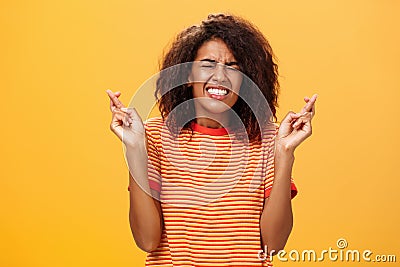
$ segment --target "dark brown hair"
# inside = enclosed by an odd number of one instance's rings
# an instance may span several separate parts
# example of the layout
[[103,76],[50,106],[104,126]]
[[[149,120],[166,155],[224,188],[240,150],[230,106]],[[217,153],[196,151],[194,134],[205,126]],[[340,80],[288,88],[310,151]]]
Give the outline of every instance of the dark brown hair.
[[[224,41],[237,61],[241,71],[257,86],[259,91],[264,95],[265,100],[256,95],[247,95],[251,100],[253,110],[262,115],[266,122],[276,121],[276,111],[279,88],[278,77],[278,68],[274,61],[274,56],[270,45],[264,36],[252,23],[238,16],[222,14],[210,14],[201,24],[189,27],[178,34],[160,64],[161,73],[158,79],[155,93],[161,114],[164,119],[168,118],[170,129],[191,128],[190,122],[195,118],[195,109],[192,101],[187,101],[193,98],[192,90],[188,90],[187,80],[179,81],[188,77],[190,70],[190,66],[184,64],[176,68],[169,68],[182,63],[194,61],[198,50],[206,41],[218,38]],[[232,108],[236,112],[246,129],[247,135],[250,141],[259,140],[261,136],[259,124],[264,122],[258,121],[252,110],[240,96]],[[242,83],[239,95],[251,94],[251,90],[242,89],[250,84]],[[173,110],[180,104],[179,113]],[[272,114],[271,114],[265,104],[266,99]]]

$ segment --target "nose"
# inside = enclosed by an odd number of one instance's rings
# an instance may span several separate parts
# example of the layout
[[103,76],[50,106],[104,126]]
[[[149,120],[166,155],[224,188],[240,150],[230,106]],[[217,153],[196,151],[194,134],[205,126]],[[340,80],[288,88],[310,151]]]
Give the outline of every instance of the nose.
[[218,83],[220,83],[226,80],[225,65],[220,63],[217,63],[216,68],[215,66],[215,71],[212,77],[212,80]]

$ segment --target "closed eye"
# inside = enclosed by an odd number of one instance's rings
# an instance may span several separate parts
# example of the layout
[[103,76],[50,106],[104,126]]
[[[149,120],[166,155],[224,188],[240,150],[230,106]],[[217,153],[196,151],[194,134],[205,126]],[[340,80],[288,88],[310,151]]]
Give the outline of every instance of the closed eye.
[[204,61],[206,62],[202,62],[200,66],[204,68],[214,68],[217,64],[216,62],[212,62]]
[[229,71],[231,71],[235,72],[239,71],[239,67],[238,66],[234,67],[232,66],[228,66],[225,68]]

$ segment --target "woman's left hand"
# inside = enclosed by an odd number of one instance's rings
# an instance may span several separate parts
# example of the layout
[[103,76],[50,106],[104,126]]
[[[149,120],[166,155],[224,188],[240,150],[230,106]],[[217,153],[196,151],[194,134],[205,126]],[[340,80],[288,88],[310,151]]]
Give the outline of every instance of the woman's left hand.
[[280,145],[285,149],[289,151],[294,151],[297,146],[312,134],[312,130],[311,121],[315,113],[315,103],[317,98],[317,94],[314,94],[311,98],[305,97],[304,100],[307,103],[299,113],[295,113],[291,111],[288,113],[281,123],[278,132],[276,141],[276,145]]

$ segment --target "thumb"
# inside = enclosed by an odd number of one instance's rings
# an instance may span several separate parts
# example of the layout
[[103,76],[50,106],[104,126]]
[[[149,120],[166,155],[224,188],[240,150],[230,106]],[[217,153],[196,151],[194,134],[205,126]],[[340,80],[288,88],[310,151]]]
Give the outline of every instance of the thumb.
[[137,111],[134,107],[129,107],[125,108],[121,108],[122,111],[128,114],[129,117],[134,121],[140,122],[143,123],[143,121],[141,117]]

